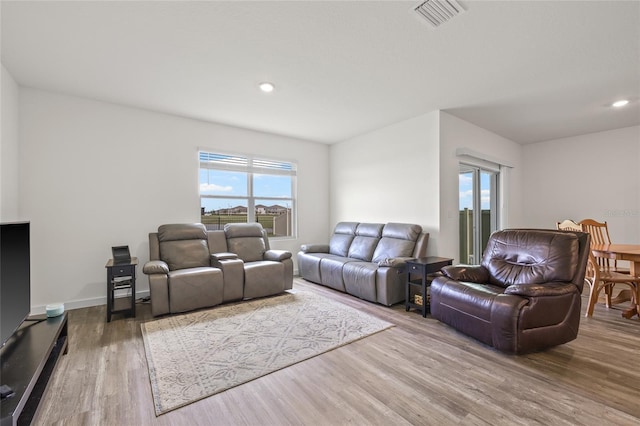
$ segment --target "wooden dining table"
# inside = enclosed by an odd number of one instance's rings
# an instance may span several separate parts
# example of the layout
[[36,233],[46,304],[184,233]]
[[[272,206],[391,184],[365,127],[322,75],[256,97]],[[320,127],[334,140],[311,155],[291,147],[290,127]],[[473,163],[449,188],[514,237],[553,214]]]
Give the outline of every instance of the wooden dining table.
[[[630,275],[636,277],[640,277],[640,244],[592,244],[591,248],[594,256],[599,257],[603,257],[611,259],[628,261],[630,264]],[[636,287],[635,305],[622,313],[625,318],[630,318],[636,315],[640,316],[640,287]]]

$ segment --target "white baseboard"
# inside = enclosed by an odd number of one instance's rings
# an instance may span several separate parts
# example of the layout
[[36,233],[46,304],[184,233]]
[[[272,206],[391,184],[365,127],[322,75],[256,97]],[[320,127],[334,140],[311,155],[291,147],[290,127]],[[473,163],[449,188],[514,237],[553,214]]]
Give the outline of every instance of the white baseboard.
[[[85,299],[64,302],[65,311],[74,309],[90,307],[94,306],[107,305],[107,299],[105,295],[104,297]],[[33,315],[43,314],[46,313],[46,305],[40,305],[38,306],[32,306],[30,314]],[[136,291],[136,299],[150,296],[149,295],[149,290],[142,291]],[[60,303],[59,301],[54,303]]]

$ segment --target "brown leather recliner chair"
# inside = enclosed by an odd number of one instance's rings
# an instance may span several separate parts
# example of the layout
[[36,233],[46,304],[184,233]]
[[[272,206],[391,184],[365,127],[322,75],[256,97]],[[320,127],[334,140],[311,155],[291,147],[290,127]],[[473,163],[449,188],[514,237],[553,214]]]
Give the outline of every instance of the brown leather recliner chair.
[[581,297],[591,238],[585,233],[550,230],[514,229],[494,232],[490,237],[480,265],[470,266],[449,266],[442,269],[444,276],[434,279],[431,285],[431,316],[478,340],[503,352],[517,354],[538,351],[574,340],[577,336],[580,321]]

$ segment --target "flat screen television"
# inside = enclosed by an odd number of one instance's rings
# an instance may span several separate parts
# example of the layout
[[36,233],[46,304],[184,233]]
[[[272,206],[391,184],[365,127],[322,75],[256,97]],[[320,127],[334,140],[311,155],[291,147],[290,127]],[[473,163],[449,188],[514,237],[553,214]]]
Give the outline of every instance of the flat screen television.
[[30,222],[17,222],[0,224],[0,322],[1,334],[0,347],[4,345],[28,316],[30,312]]

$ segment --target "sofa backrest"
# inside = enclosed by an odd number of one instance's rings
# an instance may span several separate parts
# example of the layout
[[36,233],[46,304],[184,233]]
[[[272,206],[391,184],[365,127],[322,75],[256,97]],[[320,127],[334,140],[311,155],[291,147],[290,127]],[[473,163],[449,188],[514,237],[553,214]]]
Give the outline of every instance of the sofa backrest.
[[265,251],[268,249],[268,241],[265,233],[262,227],[259,223],[239,223],[237,224],[226,224],[224,228],[224,232],[226,236],[228,251],[237,254],[239,258],[246,262],[250,262],[263,260]]
[[384,224],[372,223],[359,223],[356,229],[354,237],[349,247],[347,257],[367,261],[371,261],[375,250],[382,236]]
[[550,282],[575,282],[579,265],[584,249],[576,233],[551,230],[512,229],[494,232],[490,237],[485,250],[481,264],[489,271],[490,283],[504,287],[514,284],[538,284]]
[[336,226],[329,242],[329,253],[339,256],[347,257],[351,243],[354,239],[356,230],[359,223],[357,222],[339,222]]
[[336,225],[329,244],[329,253],[340,256],[367,261],[378,262],[385,259],[399,257],[416,257],[423,256],[428,238],[428,234],[422,234],[422,229],[420,225],[399,223],[389,223],[385,224],[373,223],[341,222]]
[[378,262],[387,258],[404,257],[412,257],[416,246],[416,242],[420,236],[422,231],[422,227],[415,224],[393,223],[389,223],[384,226],[381,239],[379,242],[373,255],[373,261]]
[[210,266],[210,259],[206,229],[203,224],[196,223],[191,224],[173,224],[161,225],[158,229],[157,235],[159,259],[167,263],[170,270],[174,270]]

